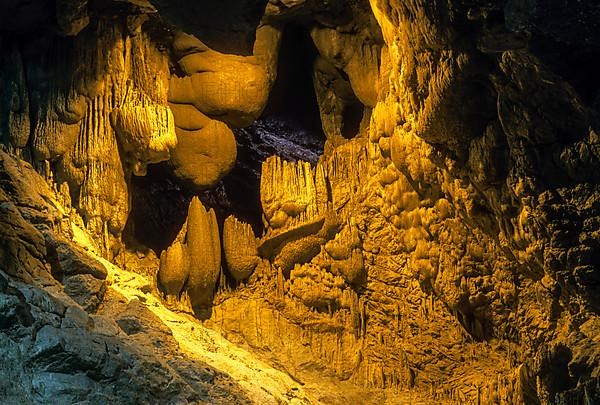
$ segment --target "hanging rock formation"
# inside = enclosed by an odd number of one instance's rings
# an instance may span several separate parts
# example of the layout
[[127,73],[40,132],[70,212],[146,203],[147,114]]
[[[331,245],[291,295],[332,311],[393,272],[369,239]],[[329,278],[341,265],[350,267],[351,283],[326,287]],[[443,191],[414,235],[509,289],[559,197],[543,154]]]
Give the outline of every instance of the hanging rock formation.
[[177,125],[176,131],[179,146],[172,153],[171,162],[174,168],[175,174],[181,179],[191,184],[196,188],[204,188],[213,185],[232,169],[237,155],[235,139],[231,130],[226,124],[220,121],[210,119],[191,105],[179,104],[170,104],[175,117]]
[[178,65],[185,75],[182,77],[172,76],[170,85],[169,102],[177,104],[190,104],[203,113],[210,116],[217,116],[222,120],[233,126],[247,126],[259,117],[267,101],[270,90],[276,76],[278,48],[281,34],[277,28],[264,25],[257,29],[253,55],[246,57],[223,54],[210,49],[195,37],[184,33],[177,33],[172,44],[178,60]]
[[[2,52],[9,56],[2,74],[3,103],[0,107],[0,115],[4,117],[1,132],[2,141],[18,154],[30,155],[36,165],[57,183],[66,183],[76,208],[90,230],[101,238],[107,255],[119,248],[120,234],[125,225],[129,209],[127,182],[132,173],[143,174],[147,164],[169,159],[170,151],[177,143],[173,116],[166,103],[169,79],[168,57],[158,49],[142,25],[151,9],[134,9],[128,24],[113,21],[107,16],[101,16],[77,35],[66,39],[50,36],[41,41],[29,41],[15,37],[2,42]],[[85,14],[74,19],[74,26],[67,29],[69,35],[75,35],[88,20]]]
[[350,138],[358,135],[360,128],[359,124],[366,125],[370,116],[370,111],[378,101],[379,79],[383,41],[380,30],[372,14],[366,8],[364,3],[359,2],[350,6],[351,19],[334,27],[329,24],[316,24],[309,33],[320,54],[314,64],[313,80],[319,105],[323,127],[329,142],[335,145],[342,143],[344,138]]
[[169,102],[174,114],[177,134],[180,145],[175,149],[171,162],[174,166],[176,175],[199,189],[213,186],[232,169],[236,159],[236,144],[232,131],[225,123],[234,126],[247,126],[259,117],[266,104],[270,90],[275,80],[280,33],[278,29],[265,24],[257,29],[253,55],[245,57],[225,54],[212,50],[194,36],[181,32],[176,33],[173,42],[173,48],[177,58],[177,63],[184,76],[173,75],[170,80],[169,93]]

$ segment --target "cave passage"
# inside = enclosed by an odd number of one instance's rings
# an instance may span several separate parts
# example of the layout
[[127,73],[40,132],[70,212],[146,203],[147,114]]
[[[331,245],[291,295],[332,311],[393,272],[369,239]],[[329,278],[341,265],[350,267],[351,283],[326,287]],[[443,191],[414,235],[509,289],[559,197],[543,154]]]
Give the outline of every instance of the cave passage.
[[317,51],[306,28],[301,26],[291,25],[286,28],[283,34],[279,57],[277,78],[262,116],[252,125],[246,128],[234,130],[238,145],[238,154],[236,166],[223,180],[224,190],[228,197],[232,212],[242,220],[251,224],[255,232],[260,235],[263,229],[261,217],[262,212],[260,204],[260,175],[262,162],[268,157],[276,154],[287,160],[304,160],[315,164],[322,153],[326,137],[323,131],[316,96],[312,79],[313,62],[317,55]]
[[[268,157],[276,154],[287,160],[305,160],[315,165],[323,151],[326,137],[322,128],[318,105],[312,79],[313,73],[313,63],[318,53],[306,28],[298,25],[290,25],[284,31],[279,55],[278,76],[270,95],[268,103],[261,117],[249,127],[234,130],[238,147],[238,154],[235,167],[217,186],[200,194],[200,198],[206,207],[214,208],[221,223],[228,215],[233,214],[241,220],[251,224],[255,233],[261,236],[263,228],[260,198],[260,178],[262,162]],[[131,183],[131,209],[124,237],[130,248],[150,247],[158,254],[172,243],[185,220],[188,206],[193,193],[177,181],[166,162],[148,166],[147,176],[133,177]]]

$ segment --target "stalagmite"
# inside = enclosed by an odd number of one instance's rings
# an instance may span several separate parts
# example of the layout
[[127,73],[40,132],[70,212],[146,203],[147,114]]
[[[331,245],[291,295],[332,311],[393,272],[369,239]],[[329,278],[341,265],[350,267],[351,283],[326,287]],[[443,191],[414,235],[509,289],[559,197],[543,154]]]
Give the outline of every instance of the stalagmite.
[[189,275],[189,258],[186,250],[186,246],[179,241],[175,241],[171,246],[161,253],[159,270],[157,274],[158,279],[158,283],[164,293],[168,296],[179,298],[185,283]]
[[247,279],[253,272],[259,261],[256,238],[250,225],[239,221],[236,217],[230,216],[225,219],[223,230],[223,249],[228,270],[238,282]]
[[196,312],[206,310],[212,304],[213,292],[220,273],[221,255],[219,232],[214,211],[212,209],[207,212],[198,198],[194,198],[191,203],[188,215],[186,242],[189,260],[189,276],[187,284],[187,289],[193,308]]
[[[168,296],[174,296],[179,299],[182,293],[185,292],[194,311],[199,316],[206,316],[206,312],[210,311],[215,287],[218,280],[221,268],[221,248],[218,228],[215,214],[212,209],[207,212],[198,198],[194,197],[190,203],[187,220],[174,243],[165,251],[161,253],[160,267],[157,275],[160,289]],[[181,291],[184,286],[186,291]]]

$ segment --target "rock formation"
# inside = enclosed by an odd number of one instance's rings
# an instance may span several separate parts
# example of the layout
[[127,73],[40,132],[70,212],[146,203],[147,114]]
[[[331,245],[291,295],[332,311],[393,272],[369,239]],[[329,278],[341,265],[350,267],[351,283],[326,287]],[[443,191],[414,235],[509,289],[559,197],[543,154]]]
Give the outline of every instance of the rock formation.
[[138,300],[128,301],[106,285],[107,267],[91,254],[92,245],[79,246],[72,240],[74,234],[82,236],[80,219],[66,213],[57,195],[31,165],[0,151],[0,231],[2,244],[0,251],[0,374],[4,377],[0,383],[0,398],[2,403],[73,403],[84,400],[100,403],[198,402],[214,401],[218,403],[245,402],[241,389],[229,378],[203,363],[182,355],[170,329]]
[[160,266],[157,273],[159,286],[166,295],[179,299],[184,292],[189,299],[192,309],[198,314],[209,309],[212,303],[213,294],[221,269],[221,248],[219,232],[214,211],[212,209],[207,212],[199,199],[194,197],[189,207],[187,220],[174,243],[166,250],[161,253],[160,260]]
[[[280,33],[278,29],[264,24],[257,29],[253,55],[245,57],[224,54],[210,49],[194,36],[181,32],[176,33],[173,42],[173,47],[182,76],[172,75],[169,88],[169,102],[174,113],[178,139],[181,144],[174,151],[172,160],[177,176],[189,181],[198,189],[213,186],[232,168],[236,158],[236,148],[235,139],[231,130],[225,123],[235,126],[247,126],[259,117],[266,104],[270,90],[275,80]],[[219,121],[208,117],[218,117]]]
[[226,218],[223,227],[223,249],[228,270],[237,282],[248,279],[252,274],[259,262],[257,243],[254,233],[250,225],[239,221],[233,215]]
[[287,162],[275,156],[266,160],[262,167],[261,182],[260,188],[261,202],[263,209],[266,228],[279,231],[291,228],[322,218],[327,209],[327,191],[322,172],[313,173],[311,166],[308,162]]
[[[1,359],[23,365],[16,377],[33,374],[33,381],[17,385],[8,399],[91,401],[122,396],[129,378],[137,388],[147,382],[134,376],[161,370],[156,390],[124,397],[127,404],[154,398],[176,401],[214,400],[203,394],[205,379],[191,383],[187,359],[163,360],[177,350],[161,324],[145,313],[142,302],[121,303],[109,283],[105,266],[73,241],[83,236],[107,259],[157,280],[158,289],[146,288],[175,309],[187,309],[230,340],[249,347],[299,381],[322,386],[319,403],[379,403],[389,401],[436,403],[572,404],[600,402],[599,289],[600,229],[600,82],[594,69],[600,59],[599,10],[593,2],[563,3],[399,0],[279,0],[205,1],[188,5],[175,0],[43,2],[9,3],[0,18],[0,339],[7,348]],[[287,25],[306,35],[317,106],[326,140],[321,157],[287,162],[273,145],[264,146],[259,191],[262,216],[246,223],[224,203],[217,210],[206,190],[218,196],[224,178],[236,164],[237,146],[232,128],[245,127],[262,117],[277,77],[279,49]],[[144,221],[144,211],[131,213],[132,177],[146,175],[158,162],[156,179],[175,185],[173,210],[190,202],[186,221],[171,221],[168,210],[151,213],[174,228],[152,250],[122,236],[129,217]],[[152,340],[155,332],[166,345],[154,354],[140,347]],[[239,401],[234,388],[224,396]]]
[[167,57],[155,45],[142,27],[147,9],[133,10],[141,15],[130,18],[127,24],[119,23],[103,16],[70,40],[50,36],[41,41],[28,41],[15,37],[3,42],[10,55],[2,75],[5,102],[0,109],[7,120],[2,135],[5,144],[18,153],[31,154],[33,161],[58,183],[68,184],[72,199],[89,229],[104,239],[107,256],[118,247],[119,236],[127,220],[128,210],[127,179],[132,174],[143,174],[146,164],[168,159],[170,150],[177,144],[173,116],[167,105],[169,75]]
[[[342,86],[330,85],[374,108],[369,126],[361,129],[359,136],[345,143],[327,132],[333,145],[315,168],[296,169],[296,164],[266,161],[260,188],[267,234],[259,250],[270,262],[271,270],[261,271],[259,296],[272,295],[246,312],[234,309],[236,301],[230,297],[214,310],[219,330],[234,331],[241,341],[292,354],[276,356],[308,379],[310,372],[305,360],[367,386],[423,388],[435,401],[561,403],[592,397],[598,370],[598,346],[592,339],[596,323],[593,275],[597,236],[591,225],[599,185],[594,176],[572,170],[574,162],[590,169],[599,165],[594,151],[594,112],[528,48],[523,32],[502,31],[493,13],[514,13],[514,7],[464,10],[469,30],[442,18],[448,10],[419,4],[405,5],[372,1],[372,9],[385,37],[379,64],[379,90],[374,104],[352,80]],[[312,32],[321,55],[316,66],[343,80],[340,70],[347,68],[342,45],[327,41],[341,35],[338,30],[326,36],[315,27]],[[330,241],[318,240],[319,215],[310,215],[318,195],[313,173],[322,173],[327,209],[334,211],[342,226]],[[324,92],[318,92],[324,124],[344,121],[340,109],[330,108]],[[283,327],[268,311],[276,307],[288,321]],[[247,330],[238,323],[252,311],[261,314],[247,321]],[[569,128],[550,118],[560,116],[574,121]],[[255,324],[262,325],[260,342],[255,340]],[[566,309],[583,300],[587,303],[574,312]],[[557,375],[566,380],[562,388],[556,388]],[[470,34],[476,43],[463,39]]]

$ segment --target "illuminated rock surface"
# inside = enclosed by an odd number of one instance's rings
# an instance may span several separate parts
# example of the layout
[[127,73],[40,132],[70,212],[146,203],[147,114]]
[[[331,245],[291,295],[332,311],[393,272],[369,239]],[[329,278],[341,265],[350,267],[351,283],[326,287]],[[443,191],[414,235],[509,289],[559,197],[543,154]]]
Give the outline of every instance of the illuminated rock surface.
[[[187,4],[177,0],[44,2],[10,3],[0,18],[0,313],[1,368],[0,399],[22,402],[89,402],[358,403],[588,404],[600,401],[600,153],[599,8],[589,0],[570,5],[527,2],[362,0],[354,1],[206,1]],[[258,130],[265,141],[278,103],[301,116],[318,115],[326,142],[316,153],[294,146],[317,144],[309,141],[252,142]],[[285,95],[300,94],[293,75],[279,75],[293,60],[283,50],[294,45],[312,82],[308,97],[285,101]],[[225,184],[244,184],[229,205]],[[239,145],[246,171],[239,170]],[[149,228],[161,235],[139,235]]]
[[251,276],[259,261],[256,238],[250,225],[239,221],[234,216],[230,216],[225,219],[223,230],[223,248],[228,270],[237,281],[242,281],[247,279]]

